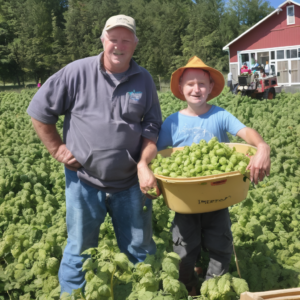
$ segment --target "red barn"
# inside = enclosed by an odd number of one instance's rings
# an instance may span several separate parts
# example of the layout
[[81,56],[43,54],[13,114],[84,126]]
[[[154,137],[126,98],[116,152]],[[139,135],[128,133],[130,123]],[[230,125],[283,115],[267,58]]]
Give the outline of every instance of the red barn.
[[300,84],[300,4],[287,0],[271,13],[263,19],[225,46],[223,49],[229,51],[230,72],[232,73],[233,83],[237,83],[237,78],[244,63],[250,68],[254,67],[257,63],[265,68],[265,73],[275,74],[279,71],[278,84],[288,86]]

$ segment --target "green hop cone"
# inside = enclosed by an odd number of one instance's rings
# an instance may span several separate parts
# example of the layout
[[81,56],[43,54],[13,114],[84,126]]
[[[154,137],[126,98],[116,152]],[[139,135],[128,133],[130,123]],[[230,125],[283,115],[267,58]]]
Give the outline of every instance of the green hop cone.
[[181,165],[182,163],[182,157],[176,157],[175,162],[177,165]]
[[227,165],[228,162],[226,158],[225,157],[221,157],[219,160],[219,162],[222,166]]
[[216,155],[219,156],[225,156],[226,154],[226,153],[225,149],[220,149],[216,150]]

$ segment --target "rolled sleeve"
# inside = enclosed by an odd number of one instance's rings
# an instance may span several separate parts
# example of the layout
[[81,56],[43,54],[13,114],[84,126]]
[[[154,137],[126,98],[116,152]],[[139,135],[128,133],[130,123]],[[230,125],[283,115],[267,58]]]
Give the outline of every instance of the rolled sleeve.
[[151,104],[149,108],[145,114],[143,120],[141,124],[142,126],[142,136],[156,143],[158,139],[159,131],[161,127],[162,123],[162,117],[161,110],[157,93],[154,83],[153,81],[152,84],[152,92],[150,104],[151,102]]
[[230,113],[226,111],[224,111],[224,123],[225,127],[223,129],[233,135],[236,136],[237,132],[242,129],[246,127],[242,122],[241,122],[234,116]]
[[49,78],[42,86],[34,96],[29,105],[27,112],[30,116],[39,121],[46,124],[55,124],[57,121],[59,116],[64,114],[70,106],[70,97],[67,85],[64,78],[64,69],[62,69],[56,73]]

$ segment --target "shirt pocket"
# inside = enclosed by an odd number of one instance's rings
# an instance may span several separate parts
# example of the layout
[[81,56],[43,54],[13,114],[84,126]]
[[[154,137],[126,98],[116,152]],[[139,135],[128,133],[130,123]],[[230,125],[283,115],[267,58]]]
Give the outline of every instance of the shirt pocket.
[[86,161],[83,166],[87,173],[92,176],[101,180],[111,181],[115,181],[122,180],[129,177],[133,175],[137,172],[137,163],[131,156],[127,149],[109,149],[107,150],[95,150],[91,151]]
[[131,92],[133,93],[127,93],[126,95],[126,99],[125,108],[123,114],[123,119],[129,123],[139,123],[142,121],[145,111],[145,106],[146,108],[145,102],[145,98],[142,93],[137,93]]

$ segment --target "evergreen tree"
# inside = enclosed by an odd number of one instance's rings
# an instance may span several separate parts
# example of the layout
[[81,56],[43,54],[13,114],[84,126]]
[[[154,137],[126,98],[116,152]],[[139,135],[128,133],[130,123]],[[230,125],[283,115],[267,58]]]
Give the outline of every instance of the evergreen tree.
[[11,81],[20,83],[25,77],[44,80],[71,61],[98,54],[103,50],[100,36],[106,21],[112,15],[123,14],[131,16],[136,20],[139,41],[134,57],[138,64],[146,68],[152,75],[157,84],[161,80],[165,79],[169,80],[171,73],[177,68],[185,64],[190,57],[197,55],[206,63],[224,72],[228,71],[228,54],[222,50],[223,46],[268,15],[273,9],[267,1],[261,0],[229,0],[225,5],[225,0],[113,0],[109,1],[97,0],[0,0],[0,79],[4,82]]
[[186,62],[192,56],[196,55],[209,65],[218,69],[221,71],[226,71],[228,67],[228,59],[222,50],[223,44],[223,40],[221,34],[220,25],[223,21],[224,7],[224,2],[221,0],[198,0],[190,9],[190,21],[185,34],[182,38],[183,44],[182,52]]
[[11,81],[16,82],[20,85],[20,79],[23,78],[24,72],[22,69],[24,61],[24,56],[22,52],[23,48],[21,42],[19,38],[20,18],[24,1],[20,0],[12,0],[8,1],[4,0],[0,0],[0,75],[4,84],[7,80]]
[[[261,20],[266,16],[271,13],[275,8],[271,7],[268,1],[260,0],[229,0],[227,4],[226,10],[230,17],[237,19],[237,26],[243,28],[243,30],[246,30]],[[240,33],[242,33],[241,31],[240,29]],[[243,27],[241,26],[246,25]]]
[[119,9],[118,2],[115,0],[110,1],[94,0],[81,1],[75,0],[69,0],[69,8],[65,15],[66,23],[67,51],[71,61],[85,57],[99,54],[103,49],[100,39],[100,37],[106,21],[110,16],[119,14]]

